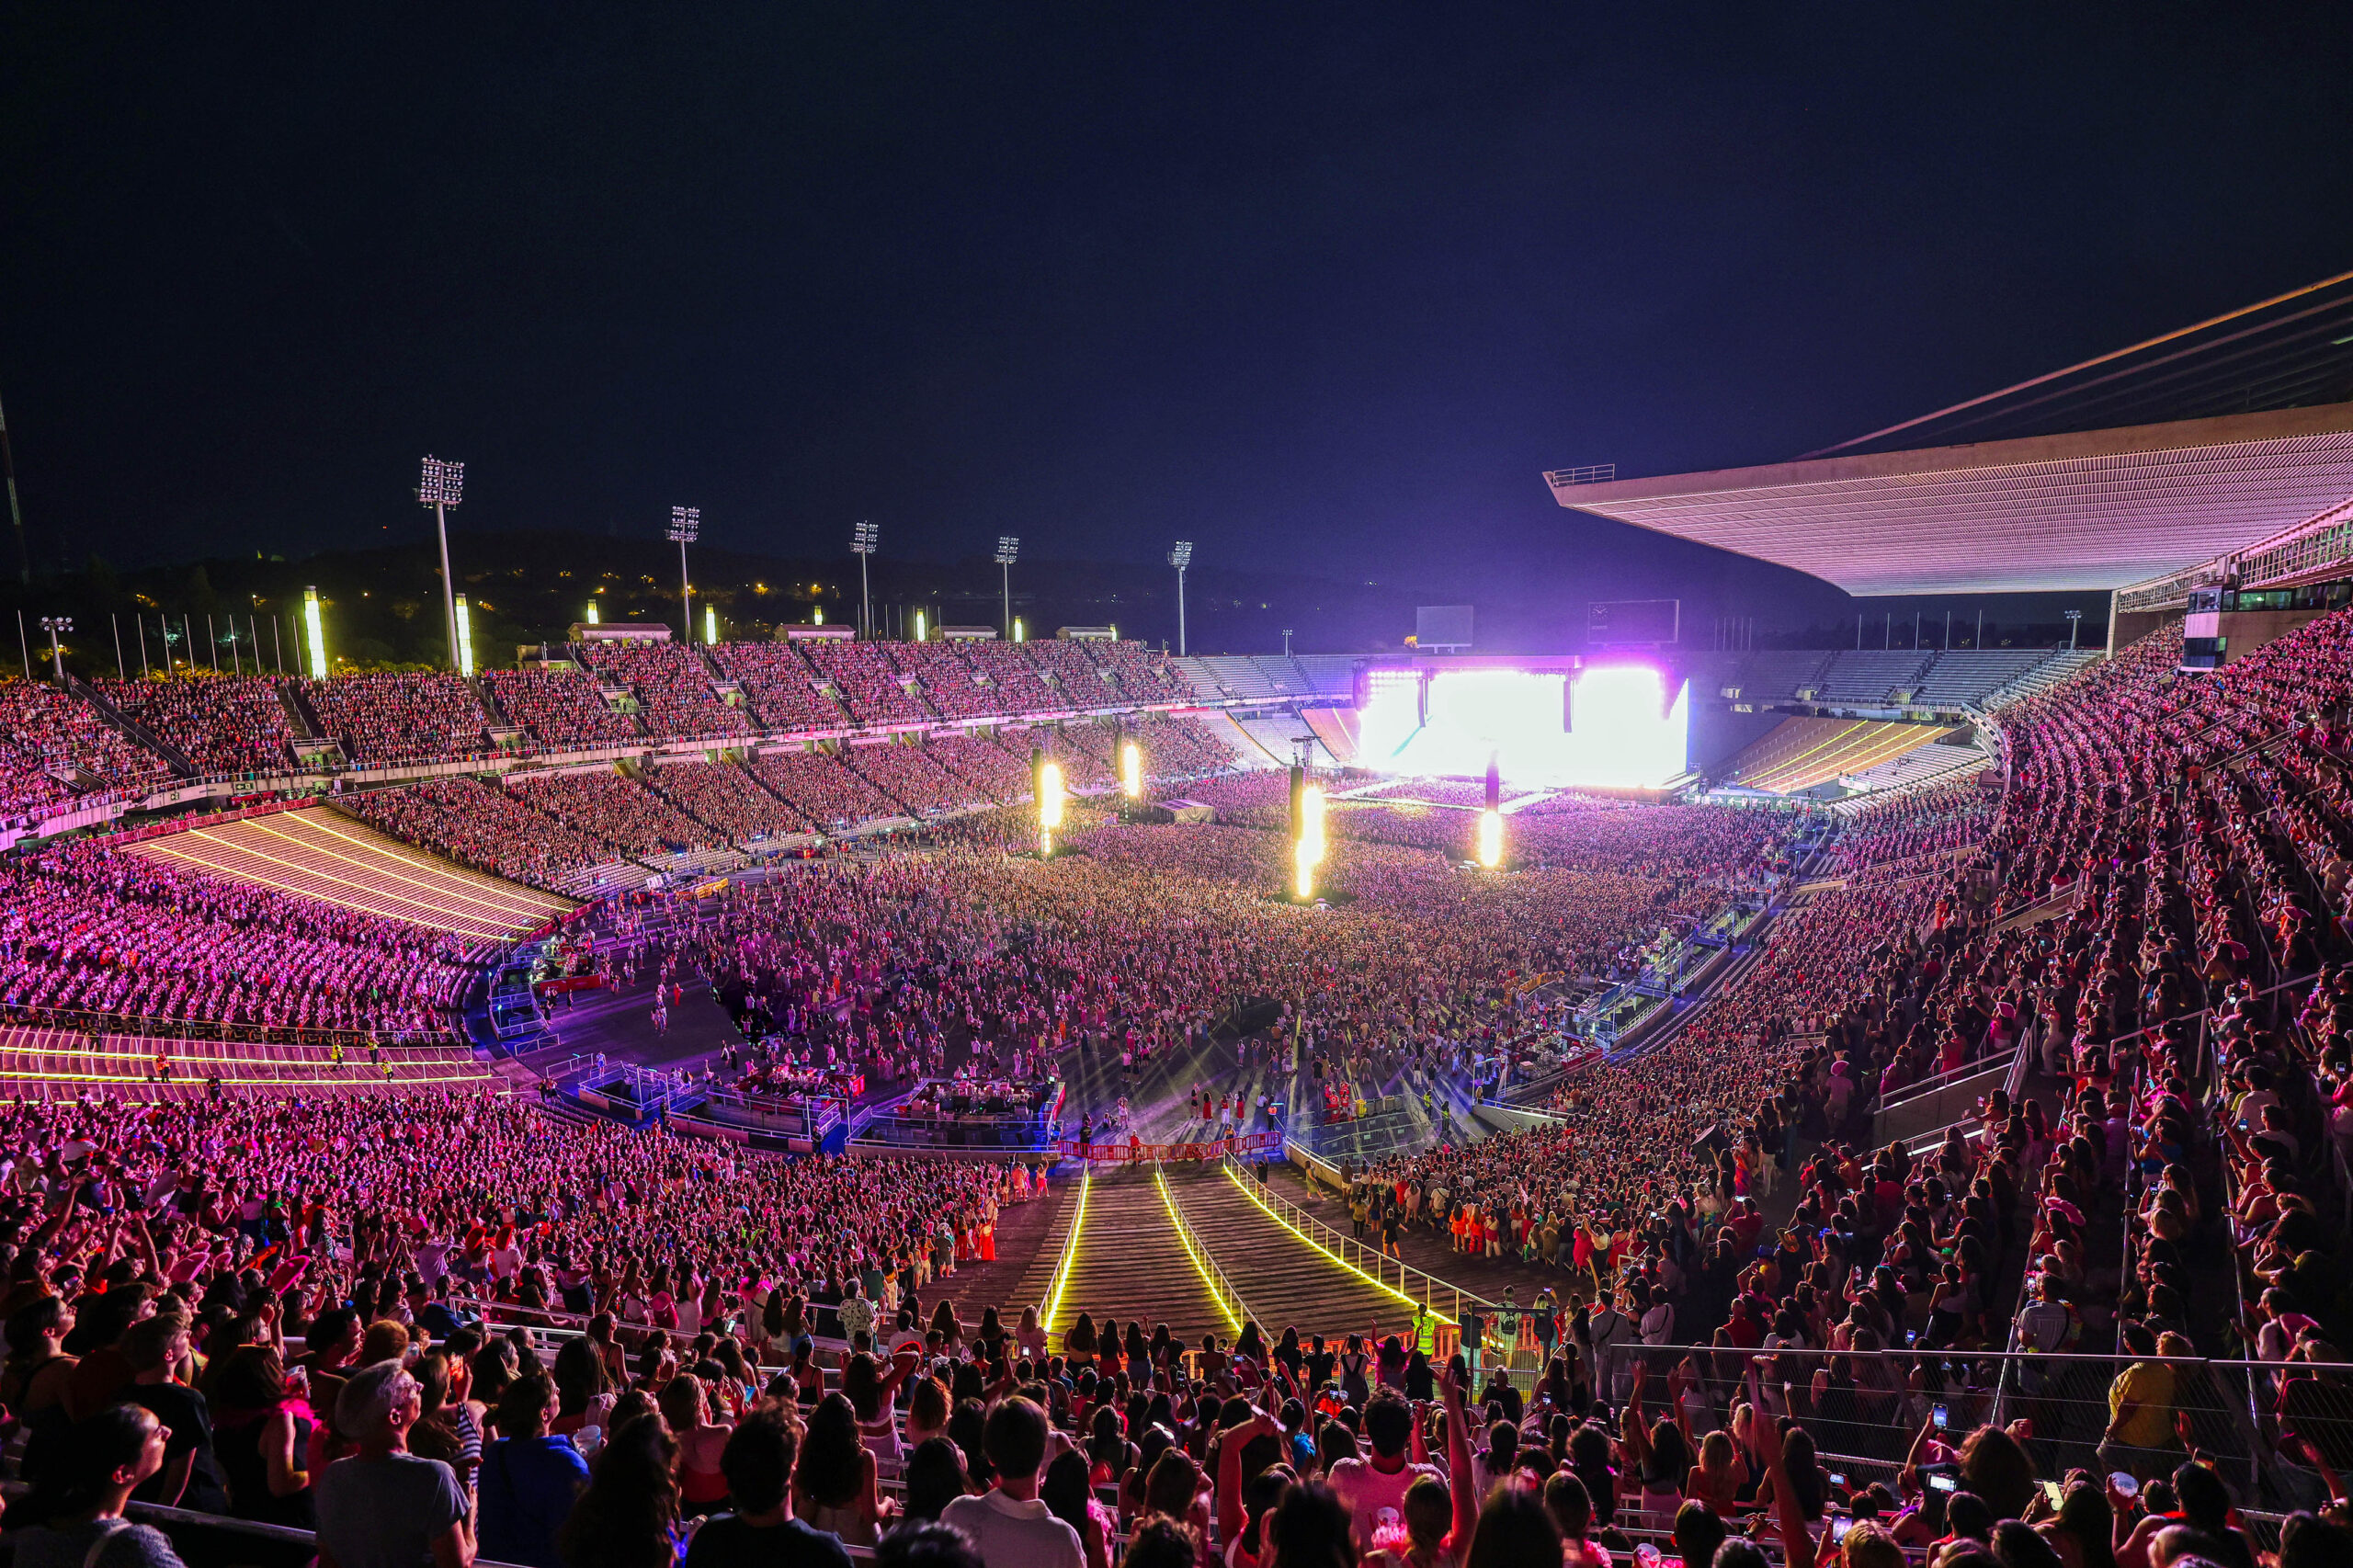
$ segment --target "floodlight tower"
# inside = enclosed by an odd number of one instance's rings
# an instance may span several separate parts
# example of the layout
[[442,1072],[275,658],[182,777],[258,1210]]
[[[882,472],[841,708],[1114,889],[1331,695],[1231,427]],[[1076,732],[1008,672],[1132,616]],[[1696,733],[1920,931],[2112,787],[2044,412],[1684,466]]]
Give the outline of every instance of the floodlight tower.
[[1186,651],[1185,575],[1192,556],[1193,545],[1191,541],[1180,540],[1176,542],[1167,558],[1169,564],[1176,568],[1177,578],[1177,606],[1179,617],[1179,655],[1184,655]]
[[879,538],[879,528],[870,521],[861,521],[855,526],[851,548],[860,560],[861,585],[861,635],[870,640],[873,637],[868,575],[868,557],[874,552]]
[[2078,608],[2070,608],[2062,612],[2068,622],[2070,634],[2069,648],[2072,653],[2076,649],[2076,641],[2079,624],[2083,612]]
[[444,594],[446,647],[451,668],[457,667],[459,636],[446,526],[446,510],[460,504],[464,463],[439,460],[428,455],[422,460],[421,480],[417,494],[420,503],[435,509]]
[[995,559],[1001,568],[1003,590],[1004,619],[1005,635],[1009,642],[1014,634],[1009,598],[1009,567],[1017,559],[1019,541],[1018,536],[1000,536]]
[[64,680],[63,670],[61,635],[70,633],[74,624],[70,617],[45,617],[40,618],[40,624],[51,636],[52,646],[52,665],[57,679],[62,686]]
[[682,598],[682,626],[684,641],[689,647],[692,643],[691,588],[688,570],[687,546],[696,541],[699,536],[699,507],[673,506],[666,538],[678,545],[680,550]]

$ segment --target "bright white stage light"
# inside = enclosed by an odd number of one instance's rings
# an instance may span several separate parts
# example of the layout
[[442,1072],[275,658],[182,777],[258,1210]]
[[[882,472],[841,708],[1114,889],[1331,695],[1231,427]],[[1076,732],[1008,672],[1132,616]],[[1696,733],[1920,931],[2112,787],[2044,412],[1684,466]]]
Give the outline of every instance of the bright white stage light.
[[1064,800],[1063,774],[1058,764],[1050,759],[1041,764],[1039,776],[1038,806],[1039,819],[1042,828],[1051,829],[1062,826],[1063,820]]
[[471,678],[474,672],[474,660],[471,627],[470,608],[467,595],[456,595],[454,605],[454,617],[457,633],[457,663],[460,676]]
[[1313,846],[1304,837],[1296,842],[1294,851],[1294,895],[1302,902],[1314,897],[1314,875],[1316,858]]
[[328,676],[327,661],[324,643],[321,604],[315,587],[306,587],[304,597],[304,621],[308,642],[312,678],[323,680]]
[[1123,742],[1120,748],[1120,769],[1123,792],[1131,801],[1140,799],[1142,784],[1141,752],[1138,743],[1131,738]]
[[1326,850],[1325,822],[1325,795],[1321,786],[1312,783],[1302,786],[1301,797],[1301,843],[1302,849],[1310,851],[1311,864],[1320,864],[1324,858]]
[[600,624],[600,612],[597,601],[593,599],[588,602],[586,608],[586,624],[593,625]]
[[1359,713],[1362,765],[1379,771],[1465,778],[1481,777],[1494,756],[1505,778],[1518,787],[1657,788],[1687,770],[1688,687],[1678,687],[1669,702],[1663,672],[1644,665],[1589,666],[1576,674],[1570,703],[1574,729],[1563,731],[1564,672],[1477,668],[1438,671],[1430,680],[1426,725],[1417,691],[1419,673],[1404,670],[1370,672],[1366,707]]
[[1503,824],[1500,810],[1488,810],[1482,812],[1478,823],[1477,862],[1484,868],[1493,869],[1501,863],[1503,846]]

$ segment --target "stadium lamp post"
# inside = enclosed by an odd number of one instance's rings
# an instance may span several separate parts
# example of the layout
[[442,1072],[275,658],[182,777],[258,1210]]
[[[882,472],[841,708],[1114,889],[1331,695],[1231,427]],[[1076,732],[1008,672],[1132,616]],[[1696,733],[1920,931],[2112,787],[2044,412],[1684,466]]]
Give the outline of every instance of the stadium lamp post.
[[1014,627],[1009,606],[1009,567],[1017,559],[1019,540],[1017,536],[1000,536],[995,559],[1001,568],[1002,577],[1005,635],[1009,642],[1014,638]]
[[2070,608],[2062,612],[2069,624],[2069,651],[2075,651],[2077,644],[2077,633],[2082,612],[2079,608]]
[[690,648],[693,642],[690,580],[688,571],[687,546],[699,538],[699,508],[673,506],[666,538],[679,546],[681,564],[682,608],[682,628],[684,640]]
[[1184,655],[1187,651],[1185,591],[1185,578],[1192,555],[1193,545],[1191,541],[1180,540],[1176,542],[1167,558],[1169,564],[1176,569],[1177,579],[1177,605],[1179,619],[1179,655]]
[[874,551],[879,538],[879,528],[870,521],[861,521],[855,527],[851,549],[859,557],[861,578],[861,634],[870,642],[874,636],[871,614],[868,574],[868,559]]
[[417,494],[420,503],[435,509],[444,594],[446,646],[452,669],[458,665],[458,630],[446,524],[446,510],[461,503],[463,462],[441,460],[428,455],[422,460],[421,480]]
[[41,617],[40,624],[51,635],[52,646],[52,667],[59,683],[63,686],[64,679],[62,665],[62,651],[61,635],[72,632],[73,622],[70,617]]

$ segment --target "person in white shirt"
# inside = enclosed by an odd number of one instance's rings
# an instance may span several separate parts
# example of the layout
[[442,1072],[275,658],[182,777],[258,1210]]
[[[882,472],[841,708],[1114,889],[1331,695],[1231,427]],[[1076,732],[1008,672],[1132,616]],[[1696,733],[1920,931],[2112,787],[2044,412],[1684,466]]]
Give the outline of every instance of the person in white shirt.
[[985,1568],[1085,1568],[1081,1540],[1070,1525],[1054,1516],[1039,1495],[1040,1478],[1045,1463],[1049,1425],[1044,1412],[1029,1400],[1017,1396],[1002,1401],[987,1416],[983,1434],[983,1451],[997,1473],[997,1487],[985,1494],[955,1499],[941,1512],[940,1521],[964,1535],[972,1544]]
[[1362,1427],[1373,1451],[1370,1459],[1342,1459],[1333,1464],[1329,1480],[1334,1491],[1351,1514],[1351,1532],[1360,1550],[1370,1547],[1376,1530],[1400,1520],[1404,1493],[1424,1474],[1446,1479],[1435,1466],[1412,1464],[1408,1451],[1414,1426],[1413,1408],[1392,1390],[1382,1389],[1365,1405]]

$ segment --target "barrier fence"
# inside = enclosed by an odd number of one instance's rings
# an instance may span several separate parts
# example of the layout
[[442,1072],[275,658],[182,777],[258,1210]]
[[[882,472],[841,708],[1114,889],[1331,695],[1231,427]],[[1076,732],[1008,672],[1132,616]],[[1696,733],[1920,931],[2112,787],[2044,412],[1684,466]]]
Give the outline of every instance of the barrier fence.
[[1080,1142],[1066,1139],[1059,1146],[1062,1158],[1085,1161],[1092,1165],[1124,1165],[1193,1162],[1228,1157],[1264,1157],[1280,1154],[1284,1134],[1277,1131],[1246,1134],[1233,1134],[1213,1141],[1151,1144],[1134,1141],[1122,1143]]

